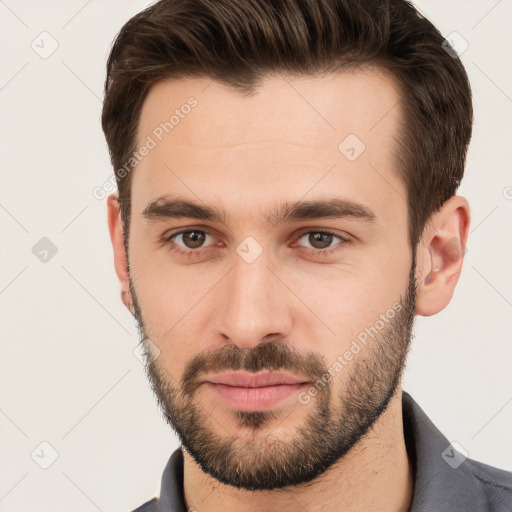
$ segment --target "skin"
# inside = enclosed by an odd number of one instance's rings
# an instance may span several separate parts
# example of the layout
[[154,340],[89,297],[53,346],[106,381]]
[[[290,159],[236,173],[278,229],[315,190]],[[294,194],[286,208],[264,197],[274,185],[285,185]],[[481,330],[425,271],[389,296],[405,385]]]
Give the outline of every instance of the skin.
[[[123,226],[115,193],[108,197],[108,221],[114,252],[115,267],[125,305],[134,313],[129,277],[137,294],[137,302],[143,314],[146,335],[159,350],[158,367],[177,388],[188,362],[199,354],[219,349],[229,343],[250,351],[271,339],[287,339],[302,354],[312,351],[330,365],[349,348],[355,337],[402,297],[408,286],[413,253],[408,245],[406,189],[398,173],[392,151],[401,116],[399,91],[388,74],[368,67],[320,77],[267,77],[254,96],[245,97],[209,79],[185,79],[161,82],[152,87],[142,109],[139,127],[139,144],[192,95],[199,103],[133,170],[132,211],[129,237],[129,271],[123,241]],[[186,505],[202,512],[281,510],[358,510],[406,511],[411,503],[414,477],[403,439],[401,389],[398,385],[386,409],[370,430],[346,455],[309,483],[268,491],[248,491],[223,484],[208,474],[184,450],[184,492]],[[468,201],[456,194],[430,219],[416,252],[416,314],[427,316],[438,313],[450,302],[462,268],[470,218]],[[319,398],[306,405],[290,399],[277,406],[278,417],[257,430],[242,427],[233,414],[201,386],[193,396],[220,440],[232,435],[241,450],[250,441],[263,449],[270,432],[273,439],[293,442],[294,428],[302,425]],[[263,218],[285,201],[324,199],[336,196],[362,203],[376,214],[375,224],[352,218],[308,220],[272,227]],[[224,209],[231,215],[226,223],[181,218],[149,221],[141,215],[148,203],[162,194],[174,194],[202,204]],[[211,235],[201,256],[184,257],[161,245],[160,238],[187,228],[206,229]],[[339,248],[328,256],[314,255],[306,233],[324,228],[350,238],[349,245],[334,239]],[[351,132],[363,141],[367,149],[354,161],[350,161],[337,149],[341,141]],[[250,265],[235,250],[250,235],[264,250]],[[354,361],[331,381],[330,388],[334,396],[343,396]],[[174,241],[187,251],[182,238]]]

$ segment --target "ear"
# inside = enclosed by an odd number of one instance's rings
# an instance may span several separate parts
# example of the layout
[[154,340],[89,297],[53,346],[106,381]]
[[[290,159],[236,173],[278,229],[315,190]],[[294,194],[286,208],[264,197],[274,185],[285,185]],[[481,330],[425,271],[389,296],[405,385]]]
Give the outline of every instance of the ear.
[[108,196],[107,201],[107,211],[109,231],[114,253],[114,262],[115,270],[121,285],[121,298],[123,302],[133,315],[134,311],[131,294],[129,286],[129,271],[126,251],[124,245],[124,224],[121,218],[120,209],[120,205],[118,199],[118,194],[115,193]]
[[417,275],[418,284],[417,289],[416,314],[424,316],[428,316],[436,314],[445,308],[449,303],[452,297],[462,269],[469,229],[470,219],[470,210],[468,201],[460,196],[454,196],[445,202],[439,211],[432,216],[425,229],[417,251],[419,276]]

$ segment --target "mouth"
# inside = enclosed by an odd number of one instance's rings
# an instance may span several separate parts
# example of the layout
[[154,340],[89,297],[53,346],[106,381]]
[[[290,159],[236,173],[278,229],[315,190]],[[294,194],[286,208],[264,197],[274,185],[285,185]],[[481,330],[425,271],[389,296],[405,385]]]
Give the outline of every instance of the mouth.
[[267,372],[261,373],[233,372],[206,378],[203,384],[214,397],[230,409],[249,411],[259,411],[271,409],[286,399],[291,397],[311,385],[310,381],[281,373],[271,373]]

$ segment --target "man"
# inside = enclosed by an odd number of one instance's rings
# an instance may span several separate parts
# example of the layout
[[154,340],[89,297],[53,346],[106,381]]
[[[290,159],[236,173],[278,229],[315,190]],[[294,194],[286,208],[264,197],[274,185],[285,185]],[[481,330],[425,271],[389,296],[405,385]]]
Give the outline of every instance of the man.
[[470,218],[468,201],[455,193],[462,179],[472,123],[471,91],[464,68],[435,27],[404,0],[162,0],[130,19],[118,35],[109,57],[102,121],[120,191],[108,197],[108,220],[123,301],[136,318],[147,361],[147,374],[168,423],[177,433],[183,447],[173,453],[163,474],[161,494],[136,510],[145,511],[303,510],[312,511],[512,511],[512,474],[466,458],[455,450],[399,384],[411,339],[414,315],[435,315],[449,304],[462,268]]

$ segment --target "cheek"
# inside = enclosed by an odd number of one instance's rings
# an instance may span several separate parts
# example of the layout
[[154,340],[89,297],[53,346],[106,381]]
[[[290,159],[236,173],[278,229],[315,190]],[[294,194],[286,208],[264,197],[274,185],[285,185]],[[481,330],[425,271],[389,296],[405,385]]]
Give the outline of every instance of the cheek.
[[[160,353],[157,364],[171,373],[175,378],[180,376],[184,365],[195,355],[200,351],[198,343],[200,327],[197,316],[201,299],[214,283],[211,277],[207,280],[190,280],[190,273],[180,272],[178,268],[170,265],[163,265],[147,251],[130,249],[131,253],[130,262],[131,273],[138,301],[146,327],[146,334],[151,341],[159,349]],[[131,247],[137,247],[135,243]]]
[[184,266],[172,263],[171,256],[165,247],[161,247],[153,240],[148,240],[133,234],[130,247],[130,270],[145,316],[151,320],[154,326],[159,326],[163,323],[170,324],[169,328],[189,311],[215,282],[211,272],[205,271],[204,267]]
[[286,282],[297,294],[311,312],[305,312],[305,317],[298,320],[303,330],[308,331],[306,337],[314,336],[317,343],[315,350],[322,351],[327,357],[333,359],[348,347],[353,339],[366,328],[374,325],[379,318],[400,301],[401,296],[405,295],[408,283],[411,256],[406,249],[392,252],[389,248],[380,247],[368,252],[365,256],[355,257],[338,265],[310,267],[310,272],[303,268],[287,273]]

